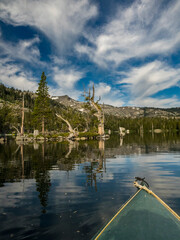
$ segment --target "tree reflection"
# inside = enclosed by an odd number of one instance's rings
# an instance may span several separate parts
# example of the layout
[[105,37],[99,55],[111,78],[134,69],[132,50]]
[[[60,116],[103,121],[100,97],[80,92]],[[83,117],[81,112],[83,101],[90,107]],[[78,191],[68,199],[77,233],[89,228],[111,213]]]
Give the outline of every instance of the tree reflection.
[[[20,182],[21,176],[21,159],[19,156],[19,150],[20,146],[19,145],[17,149],[17,146],[15,142],[11,143],[13,144],[6,143],[2,145],[1,143],[0,146],[0,187],[4,187],[4,183],[9,182],[11,183],[16,182]],[[16,159],[18,155],[18,162]]]
[[68,158],[70,155],[73,149],[77,149],[78,151],[78,147],[79,143],[80,142],[74,141],[69,140],[68,143],[69,141],[69,149],[66,155],[65,154],[65,158]]
[[98,190],[97,185],[97,176],[98,174],[100,178],[103,178],[103,173],[105,169],[106,171],[105,158],[105,153],[104,155],[105,147],[105,141],[101,139],[98,143],[98,147],[97,158],[90,162],[90,165],[86,165],[84,168],[85,171],[87,175],[87,185],[92,187],[94,186],[96,192]]
[[36,171],[35,177],[36,181],[36,189],[39,193],[38,197],[39,197],[41,205],[42,205],[42,213],[46,213],[46,208],[48,204],[48,193],[50,189],[51,184],[49,171],[47,170],[45,162],[45,145],[43,142],[42,147],[42,157],[43,158],[39,159],[39,166]]
[[50,176],[48,171],[44,169],[39,170],[41,171],[37,171],[35,176],[36,180],[36,188],[39,193],[38,197],[39,197],[41,205],[42,205],[43,209],[42,208],[42,213],[46,213],[46,208],[48,204],[48,193],[50,189],[51,184],[50,180]]
[[110,139],[105,141],[101,140],[97,141],[93,140],[75,142],[47,143],[30,143],[22,142],[17,145],[14,140],[8,141],[4,144],[0,144],[0,187],[2,187],[8,182],[12,183],[15,182],[20,182],[24,179],[36,179],[37,190],[39,193],[39,198],[45,212],[46,211],[48,200],[48,195],[50,188],[50,180],[49,169],[55,169],[61,171],[73,171],[80,163],[86,175],[87,185],[93,187],[97,190],[97,185],[98,179],[103,177],[103,174],[106,170],[106,163],[105,165],[106,158],[116,157],[118,155],[125,155],[156,152],[161,150],[166,151],[178,150],[179,152],[180,135],[173,133],[175,134],[166,133],[166,135],[162,134],[154,134],[150,133],[144,135],[142,139],[139,135],[129,134],[120,139],[118,135],[111,135]]
[[22,171],[22,179],[24,179],[24,157],[23,144],[20,145],[21,149],[21,157]]
[[64,145],[64,147],[61,151],[61,155],[59,159],[57,161],[57,166],[59,170],[65,171],[69,171],[73,170],[76,164],[83,162],[84,158],[85,160],[86,147],[83,145],[82,144],[79,148],[79,142],[77,141],[68,141],[66,145]]

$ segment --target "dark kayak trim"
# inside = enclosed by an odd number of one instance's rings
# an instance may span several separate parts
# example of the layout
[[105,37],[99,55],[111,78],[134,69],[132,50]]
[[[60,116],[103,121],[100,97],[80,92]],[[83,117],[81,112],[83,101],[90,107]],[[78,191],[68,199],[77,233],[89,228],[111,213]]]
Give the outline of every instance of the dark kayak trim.
[[135,197],[139,192],[144,190],[148,193],[150,194],[158,200],[169,212],[175,216],[178,221],[180,221],[180,216],[176,213],[163,201],[154,193],[145,186],[140,185],[137,181],[134,181],[134,186],[138,188],[139,190],[126,202],[114,216],[106,225],[95,238],[92,239],[97,240],[103,233],[106,229],[114,220],[121,212]]

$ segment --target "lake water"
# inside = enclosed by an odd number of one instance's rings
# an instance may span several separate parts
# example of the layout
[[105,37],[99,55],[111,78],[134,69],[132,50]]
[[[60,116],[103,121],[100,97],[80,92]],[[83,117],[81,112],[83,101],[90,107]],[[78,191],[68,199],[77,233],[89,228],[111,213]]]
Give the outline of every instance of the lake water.
[[146,177],[151,189],[171,207],[175,211],[180,215],[180,136],[168,136],[157,134],[153,136],[138,136],[128,135],[121,139],[118,135],[112,136],[108,141],[87,141],[67,143],[36,143],[27,145],[17,144],[14,140],[10,140],[5,144],[0,144],[0,239],[59,239],[89,239],[115,214],[122,204],[130,198],[136,191],[133,185],[134,177]]

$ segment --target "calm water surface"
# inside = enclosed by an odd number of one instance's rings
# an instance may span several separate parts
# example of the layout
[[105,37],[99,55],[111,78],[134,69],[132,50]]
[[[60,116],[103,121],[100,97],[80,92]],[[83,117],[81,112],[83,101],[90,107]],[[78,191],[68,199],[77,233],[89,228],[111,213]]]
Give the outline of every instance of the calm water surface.
[[119,208],[136,190],[133,186],[134,176],[146,177],[152,190],[168,204],[180,215],[180,136],[168,136],[155,135],[154,138],[150,137],[126,136],[122,139],[117,136],[112,136],[110,140],[105,141],[98,141],[63,143],[36,143],[27,145],[17,144],[14,140],[10,140],[5,144],[0,144],[0,239],[90,239],[115,213]]

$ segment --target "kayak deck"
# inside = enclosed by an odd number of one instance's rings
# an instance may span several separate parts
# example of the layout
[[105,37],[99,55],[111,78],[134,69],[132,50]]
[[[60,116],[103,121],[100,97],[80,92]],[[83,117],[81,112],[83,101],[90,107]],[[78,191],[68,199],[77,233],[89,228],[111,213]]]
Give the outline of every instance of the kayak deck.
[[160,199],[154,194],[151,194],[142,187],[117,213],[103,229],[98,233],[94,239],[103,240],[113,240],[117,239],[126,240],[159,240],[163,239],[170,240],[180,240],[180,220],[178,215],[171,209]]

